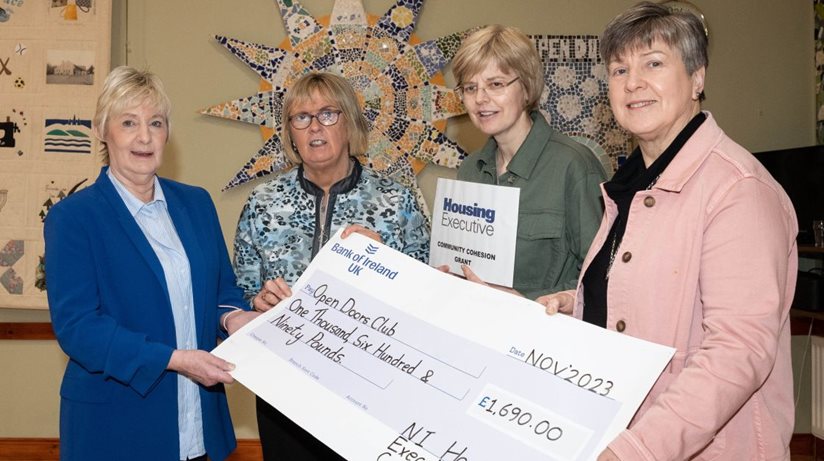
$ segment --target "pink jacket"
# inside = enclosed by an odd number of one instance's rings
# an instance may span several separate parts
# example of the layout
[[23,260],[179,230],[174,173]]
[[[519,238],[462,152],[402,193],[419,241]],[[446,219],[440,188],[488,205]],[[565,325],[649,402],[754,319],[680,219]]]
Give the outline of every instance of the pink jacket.
[[[794,413],[788,313],[794,292],[797,269],[797,224],[792,204],[780,186],[751,154],[726,136],[710,115],[677,155],[651,190],[637,193],[632,202],[625,235],[617,251],[609,282],[607,328],[677,349],[675,354],[626,430],[608,446],[623,460],[790,460],[788,445],[793,431]],[[616,215],[616,205],[605,194],[606,214],[583,265],[585,270],[604,242]],[[580,281],[573,315],[581,319],[584,302]]]

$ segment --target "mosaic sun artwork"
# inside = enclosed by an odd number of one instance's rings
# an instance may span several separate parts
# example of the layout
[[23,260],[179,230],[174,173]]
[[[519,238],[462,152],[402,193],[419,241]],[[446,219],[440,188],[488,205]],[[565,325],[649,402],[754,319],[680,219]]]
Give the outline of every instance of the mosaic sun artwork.
[[416,176],[429,162],[455,168],[465,156],[464,150],[444,135],[447,119],[465,113],[461,102],[453,91],[445,86],[441,70],[454,55],[467,31],[420,43],[412,35],[424,0],[399,0],[380,18],[367,15],[360,0],[335,0],[331,16],[315,20],[297,1],[276,0],[288,37],[280,49],[219,36],[218,42],[261,76],[261,90],[257,94],[203,109],[203,114],[259,125],[267,142],[235,175],[223,189],[231,188],[256,178],[291,168],[284,154],[280,138],[282,105],[283,98],[290,84],[308,71],[328,71],[344,76],[355,88],[370,126],[369,150],[361,161],[373,169],[417,190]]
[[[217,35],[217,41],[261,77],[260,90],[257,94],[205,108],[203,114],[259,125],[266,142],[225,186],[225,190],[263,176],[287,170],[292,166],[285,156],[280,137],[283,98],[291,84],[308,71],[328,71],[344,76],[354,86],[370,126],[369,150],[361,159],[362,163],[418,191],[416,176],[429,162],[452,168],[457,167],[467,153],[443,133],[448,119],[466,113],[454,90],[446,87],[441,70],[448,64],[471,29],[421,43],[413,34],[424,0],[399,0],[380,18],[366,14],[361,0],[335,0],[331,16],[315,19],[295,0],[276,0],[288,37],[279,49]],[[598,53],[598,37],[587,35],[531,35],[542,61],[546,86],[538,106],[551,126],[585,144],[599,159],[607,172],[611,174],[632,148],[631,137],[616,124],[609,106],[604,64]]]

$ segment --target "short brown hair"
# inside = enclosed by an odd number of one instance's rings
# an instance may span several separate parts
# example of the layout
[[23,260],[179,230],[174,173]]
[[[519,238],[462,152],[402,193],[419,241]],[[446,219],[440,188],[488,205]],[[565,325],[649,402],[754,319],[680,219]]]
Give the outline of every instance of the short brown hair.
[[299,103],[309,100],[317,94],[331,101],[342,111],[343,121],[347,126],[349,154],[355,156],[366,153],[368,146],[368,124],[361,111],[356,94],[350,83],[343,77],[327,72],[310,72],[299,78],[288,90],[284,99],[281,124],[281,137],[286,156],[292,163],[297,164],[302,162],[299,153],[295,151],[291,136],[289,119],[291,110]]
[[[637,4],[613,19],[607,26],[600,39],[600,52],[607,65],[620,57],[629,50],[651,46],[654,41],[658,40],[678,51],[689,75],[708,65],[708,38],[704,23],[700,18],[691,12],[668,8],[660,4],[645,1]],[[702,91],[700,98],[704,100]]]
[[104,82],[102,91],[98,98],[93,124],[95,131],[102,141],[101,152],[104,164],[109,164],[109,152],[104,140],[107,133],[107,124],[110,119],[129,109],[143,104],[147,104],[158,109],[165,120],[167,139],[171,128],[170,118],[171,108],[171,102],[159,77],[146,70],[141,70],[128,66],[121,66],[112,70],[106,78]]
[[520,80],[524,87],[527,98],[526,109],[532,110],[537,108],[544,86],[543,68],[537,50],[533,41],[517,28],[500,25],[489,25],[472,33],[464,40],[452,61],[453,73],[460,87],[466,80],[480,73],[489,63],[496,63],[503,72],[513,72]]

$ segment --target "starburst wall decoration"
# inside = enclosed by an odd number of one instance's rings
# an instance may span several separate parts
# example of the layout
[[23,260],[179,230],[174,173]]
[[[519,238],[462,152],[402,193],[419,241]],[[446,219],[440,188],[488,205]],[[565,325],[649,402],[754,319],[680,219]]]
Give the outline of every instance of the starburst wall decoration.
[[279,49],[220,36],[216,36],[217,41],[261,76],[260,93],[203,109],[203,114],[259,125],[266,142],[228,183],[224,190],[240,185],[255,178],[287,170],[292,166],[285,156],[280,137],[283,98],[293,82],[309,71],[326,71],[344,76],[354,86],[369,125],[369,150],[361,161],[373,169],[417,190],[416,176],[429,162],[455,168],[465,156],[465,151],[444,135],[447,119],[466,112],[453,91],[445,86],[441,70],[450,60],[470,30],[420,43],[412,34],[424,0],[398,0],[380,19],[366,14],[361,0],[336,0],[330,17],[315,19],[295,0],[276,0],[288,36]]

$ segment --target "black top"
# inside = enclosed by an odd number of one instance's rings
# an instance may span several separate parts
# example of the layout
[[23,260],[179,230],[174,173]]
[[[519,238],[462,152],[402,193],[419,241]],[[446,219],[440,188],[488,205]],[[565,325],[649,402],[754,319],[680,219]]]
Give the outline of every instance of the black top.
[[625,232],[630,205],[636,192],[651,189],[665,169],[706,118],[706,114],[699,112],[682,130],[662,154],[647,168],[643,161],[640,148],[636,148],[624,164],[616,172],[612,179],[604,184],[605,193],[616,203],[618,211],[616,218],[603,245],[589,266],[582,280],[584,300],[583,321],[606,328],[608,302],[607,297],[609,271]]
[[348,175],[334,184],[330,187],[328,199],[325,210],[322,205],[325,193],[323,189],[311,182],[305,175],[303,163],[299,163],[297,176],[300,186],[309,194],[315,196],[315,233],[312,244],[311,258],[313,259],[330,238],[330,232],[332,225],[333,212],[335,205],[336,199],[338,195],[348,193],[356,187],[360,179],[363,168],[355,156],[349,156],[352,167]]

